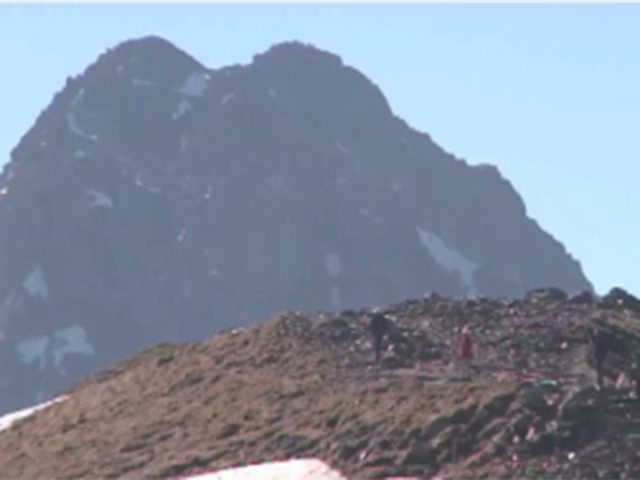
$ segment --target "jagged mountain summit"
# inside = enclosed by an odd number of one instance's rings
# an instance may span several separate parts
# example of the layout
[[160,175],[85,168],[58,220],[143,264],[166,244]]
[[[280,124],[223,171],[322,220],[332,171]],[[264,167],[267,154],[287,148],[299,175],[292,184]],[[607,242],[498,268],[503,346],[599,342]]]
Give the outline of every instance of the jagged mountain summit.
[[426,134],[417,132],[393,114],[380,89],[337,56],[297,42],[276,45],[247,64],[210,70],[162,38],[148,37],[123,43],[103,54],[79,76],[70,79],[15,148],[0,177],[0,412],[39,402],[84,375],[156,341],[201,339],[223,329],[249,323],[283,310],[342,310],[418,297],[429,291],[449,296],[517,296],[533,288],[552,285],[568,291],[593,290],[580,267],[561,244],[528,217],[521,197],[493,166],[471,166],[445,152]]

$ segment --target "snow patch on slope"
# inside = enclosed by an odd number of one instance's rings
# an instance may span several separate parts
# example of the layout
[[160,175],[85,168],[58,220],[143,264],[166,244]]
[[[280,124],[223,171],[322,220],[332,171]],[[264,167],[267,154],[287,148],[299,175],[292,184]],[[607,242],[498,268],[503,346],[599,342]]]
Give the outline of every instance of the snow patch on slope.
[[359,213],[366,218],[376,223],[378,223],[382,222],[382,219],[374,214],[372,214],[369,210],[364,208],[359,208]]
[[338,254],[329,252],[325,256],[325,268],[329,276],[333,278],[337,278],[341,273],[343,268]]
[[54,399],[50,401],[43,403],[24,409],[7,414],[0,417],[0,431],[8,429],[12,424],[18,420],[23,419],[32,415],[36,412],[43,409],[48,407],[56,403],[66,400],[69,397],[65,396],[61,396]]
[[113,208],[114,204],[112,198],[101,192],[93,190],[87,190],[88,194],[94,196],[89,206],[92,207],[100,207]]
[[182,99],[178,105],[172,116],[173,119],[176,120],[180,118],[193,109],[191,105],[186,99]]
[[183,480],[347,480],[347,477],[332,469],[326,464],[320,460],[316,459],[294,459],[253,465],[184,477]]
[[40,361],[40,371],[44,371],[46,367],[47,361],[46,353],[49,342],[49,339],[46,335],[25,340],[17,344],[16,349],[21,356],[22,354],[22,363],[29,365],[39,359]]
[[79,325],[74,325],[54,332],[52,336],[44,335],[24,340],[16,345],[16,349],[22,357],[22,363],[29,365],[38,360],[40,371],[44,371],[47,365],[49,357],[48,352],[50,351],[56,368],[62,373],[65,373],[61,367],[62,361],[67,354],[73,354],[94,355],[95,349],[91,343],[87,339],[87,334],[85,328]]
[[199,97],[203,95],[207,88],[210,77],[208,73],[204,72],[194,72],[184,81],[183,85],[179,88],[178,92],[184,95],[195,97]]
[[350,149],[341,143],[337,141],[333,143],[335,144],[334,145],[342,154],[346,154],[350,152]]
[[44,300],[48,300],[49,296],[49,289],[47,284],[45,280],[43,271],[41,267],[37,266],[29,275],[23,283],[23,287],[28,291],[30,295],[35,297],[40,296]]
[[226,94],[221,100],[221,104],[223,105],[226,105],[233,100],[236,96],[234,93],[228,93],[230,94]]
[[75,111],[80,108],[80,104],[84,97],[85,92],[84,88],[81,88],[71,101],[70,104],[69,109],[66,113],[66,117],[67,125],[70,131],[76,135],[93,141],[97,140],[97,135],[88,133],[83,130],[79,124],[75,116]]
[[148,80],[142,79],[135,77],[131,80],[132,85],[136,87],[154,87],[155,85],[154,83]]
[[476,292],[476,288],[474,284],[474,277],[475,271],[480,265],[470,260],[469,260],[454,248],[448,245],[437,235],[418,226],[416,228],[420,240],[427,250],[430,255],[440,266],[444,270],[449,273],[455,272],[459,275],[462,282],[470,291],[472,294]]

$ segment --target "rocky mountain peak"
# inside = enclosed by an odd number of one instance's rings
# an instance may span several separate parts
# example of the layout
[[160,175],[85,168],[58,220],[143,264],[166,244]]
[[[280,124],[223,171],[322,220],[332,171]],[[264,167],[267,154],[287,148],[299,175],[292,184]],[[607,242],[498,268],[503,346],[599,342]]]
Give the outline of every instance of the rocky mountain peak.
[[0,371],[0,409],[31,403],[95,369],[156,341],[201,339],[219,330],[249,323],[284,310],[342,310],[418,297],[429,291],[452,296],[517,296],[532,288],[554,286],[569,291],[592,290],[579,265],[556,240],[526,215],[524,203],[512,186],[493,169],[470,167],[394,116],[379,89],[363,75],[332,54],[295,42],[275,46],[248,65],[210,70],[161,38],[151,37],[125,42],[104,54],[82,74],[70,80],[15,149],[0,181],[0,348],[5,372]]

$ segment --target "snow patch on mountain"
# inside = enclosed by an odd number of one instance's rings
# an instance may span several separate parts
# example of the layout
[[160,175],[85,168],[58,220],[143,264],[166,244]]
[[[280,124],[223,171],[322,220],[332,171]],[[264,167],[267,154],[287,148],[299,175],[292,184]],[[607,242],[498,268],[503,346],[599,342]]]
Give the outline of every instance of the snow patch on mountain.
[[131,81],[132,85],[136,87],[155,87],[155,84],[151,81],[134,77]]
[[35,297],[39,296],[44,300],[48,300],[49,296],[49,289],[47,284],[45,280],[43,271],[41,267],[37,265],[34,269],[23,283],[23,287],[28,291],[30,295]]
[[89,206],[92,207],[100,207],[113,208],[114,204],[112,198],[101,192],[94,190],[87,190],[88,194],[94,196]]
[[9,413],[0,417],[0,431],[8,429],[12,424],[21,419],[27,418],[32,415],[36,412],[43,409],[48,407],[56,403],[66,400],[69,397],[65,396],[61,396],[51,400],[47,402],[43,403],[24,409]]
[[378,223],[382,222],[382,219],[374,214],[372,214],[369,210],[364,208],[359,208],[359,213],[365,217],[376,223]]
[[457,272],[463,284],[469,289],[470,293],[475,293],[476,289],[474,282],[474,274],[479,265],[473,261],[469,260],[454,248],[450,246],[435,234],[417,225],[416,229],[420,240],[430,255],[439,265],[444,270],[449,273]]
[[186,480],[254,480],[258,479],[263,480],[347,480],[344,476],[338,472],[332,469],[326,464],[320,460],[316,459],[293,459],[253,465],[193,475],[194,476],[182,477]]
[[22,356],[22,363],[29,365],[38,360],[40,370],[44,371],[48,363],[50,353],[56,367],[61,373],[65,373],[61,367],[61,363],[65,356],[72,353],[76,354],[91,355],[95,353],[95,349],[92,344],[88,342],[86,330],[81,325],[76,325],[54,332],[52,336],[44,335],[27,339],[17,344],[16,349]]
[[66,115],[67,124],[70,131],[74,134],[92,141],[95,141],[98,137],[94,134],[90,134],[86,132],[81,128],[72,112],[67,112]]
[[335,144],[334,145],[341,153],[346,154],[350,152],[350,149],[341,143],[337,141],[333,143]]
[[180,118],[190,111],[192,110],[192,106],[186,99],[182,99],[178,105],[172,116],[173,119],[176,120]]
[[134,181],[136,185],[137,186],[143,188],[149,192],[155,194],[162,193],[162,191],[159,187],[151,185],[150,185],[144,181],[145,174],[142,172],[138,172],[135,177]]
[[17,344],[16,349],[22,356],[22,363],[29,365],[39,359],[40,361],[40,371],[45,371],[47,360],[46,353],[49,342],[49,339],[46,335],[25,340]]
[[333,278],[337,278],[341,273],[343,269],[342,264],[340,260],[339,255],[335,253],[330,252],[325,255],[325,268],[329,276]]
[[17,292],[13,291],[13,292],[9,293],[0,306],[0,321],[6,318],[6,317],[14,306],[19,306],[24,302],[20,297]]
[[71,101],[70,104],[69,109],[66,113],[66,119],[67,125],[70,131],[76,135],[87,139],[93,141],[97,140],[97,135],[88,133],[83,130],[79,124],[75,116],[75,112],[79,109],[81,103],[84,97],[85,92],[84,88],[81,88]]
[[221,104],[223,105],[226,105],[233,100],[236,96],[234,93],[228,93],[230,94],[226,94],[221,100]]
[[195,97],[199,97],[203,95],[207,88],[210,77],[208,73],[204,72],[195,72],[190,74],[179,89],[178,92],[184,95]]

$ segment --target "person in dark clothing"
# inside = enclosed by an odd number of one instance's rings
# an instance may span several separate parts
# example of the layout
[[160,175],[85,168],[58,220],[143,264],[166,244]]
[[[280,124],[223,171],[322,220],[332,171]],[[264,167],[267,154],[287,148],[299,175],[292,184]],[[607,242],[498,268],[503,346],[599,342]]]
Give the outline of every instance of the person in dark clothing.
[[610,350],[610,340],[606,332],[597,328],[593,328],[589,333],[591,347],[597,375],[597,380],[598,388],[602,390],[604,381],[603,374],[604,362]]
[[634,382],[635,386],[635,396],[637,400],[640,400],[640,352],[636,352],[634,358],[634,362],[630,374],[630,379]]
[[462,329],[458,349],[458,360],[463,372],[462,376],[464,380],[469,380],[471,377],[471,363],[473,359],[473,341],[471,337],[469,325],[465,325]]
[[382,342],[385,336],[389,331],[392,325],[391,321],[383,314],[377,313],[371,317],[368,328],[373,337],[373,346],[375,354],[375,363],[380,362],[382,351]]

